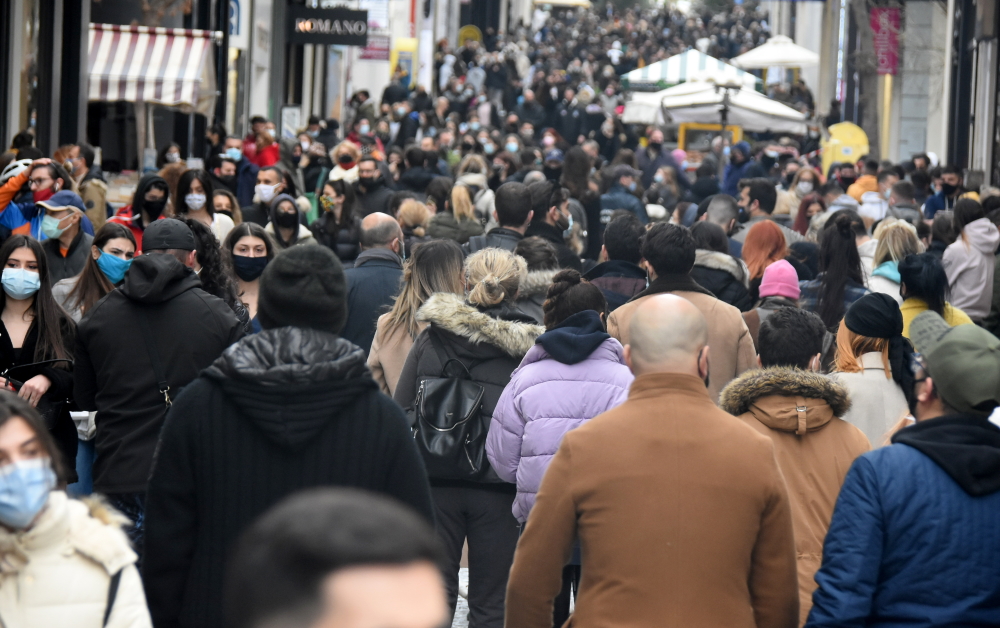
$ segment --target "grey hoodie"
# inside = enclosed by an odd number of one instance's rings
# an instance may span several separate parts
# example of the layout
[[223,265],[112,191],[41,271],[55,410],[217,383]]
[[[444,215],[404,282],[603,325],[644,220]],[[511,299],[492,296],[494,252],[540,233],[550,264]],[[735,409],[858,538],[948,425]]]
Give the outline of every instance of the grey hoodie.
[[1000,230],[986,217],[971,222],[964,227],[959,238],[946,248],[942,261],[948,278],[951,291],[951,305],[962,310],[975,322],[981,322],[989,312],[992,298],[992,291],[996,260],[995,253],[1000,242]]

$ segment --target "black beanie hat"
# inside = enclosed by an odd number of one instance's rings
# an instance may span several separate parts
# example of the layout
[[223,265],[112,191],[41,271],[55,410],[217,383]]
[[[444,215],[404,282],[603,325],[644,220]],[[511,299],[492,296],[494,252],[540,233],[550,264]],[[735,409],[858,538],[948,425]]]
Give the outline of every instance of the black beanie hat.
[[319,245],[298,245],[283,251],[268,264],[261,276],[258,299],[258,318],[262,328],[268,329],[287,326],[307,328],[339,334],[347,321],[347,290],[345,273],[339,259],[327,247]]

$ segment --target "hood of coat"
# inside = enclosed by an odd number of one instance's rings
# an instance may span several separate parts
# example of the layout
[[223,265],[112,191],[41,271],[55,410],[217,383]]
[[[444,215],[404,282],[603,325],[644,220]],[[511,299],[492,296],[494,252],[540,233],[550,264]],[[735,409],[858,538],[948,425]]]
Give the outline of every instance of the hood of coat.
[[496,347],[512,357],[521,358],[531,349],[537,339],[545,330],[529,317],[513,308],[498,307],[486,311],[482,311],[464,301],[461,296],[448,293],[436,293],[427,300],[417,313],[417,321],[428,323],[475,343],[485,343]]
[[[587,310],[573,315],[564,320],[561,324],[539,336],[536,343],[545,349],[545,352],[557,361],[566,364],[576,364],[587,359],[610,338],[598,313],[592,310]],[[619,351],[621,351],[620,343],[614,342],[619,345]]]
[[857,200],[847,194],[842,194],[831,202],[830,206],[828,209],[828,213],[832,213],[844,209],[856,211],[861,207]]
[[[299,243],[306,243],[307,241],[314,240],[314,233],[304,225],[300,224],[299,223],[297,232],[294,241],[286,244],[289,245]],[[275,228],[273,222],[269,222],[265,227],[265,231],[267,232],[275,238],[280,239],[280,237]]]
[[202,286],[200,280],[194,272],[170,254],[154,253],[135,257],[120,289],[123,294],[132,301],[149,304],[167,302],[185,291]]
[[739,282],[745,284],[748,282],[747,274],[742,263],[732,256],[726,253],[703,249],[697,249],[696,254],[695,265],[712,269],[725,271],[731,275]]
[[[824,375],[803,370],[785,367],[771,367],[748,371],[725,387],[720,396],[719,407],[736,417],[748,412],[771,429],[802,434],[822,428],[833,418],[843,416],[852,405],[847,389],[839,383]],[[805,400],[801,406],[799,400]]]
[[890,260],[882,263],[872,271],[872,275],[885,278],[897,284],[901,283],[901,277],[898,268],[898,263]]
[[993,255],[1000,243],[1000,232],[996,226],[987,218],[981,218],[971,222],[965,226],[962,232],[962,239],[971,247],[985,255]]
[[350,406],[361,396],[378,389],[366,364],[366,358],[363,350],[338,336],[317,330],[293,327],[269,329],[245,338],[228,348],[202,375],[218,383],[229,398],[270,440],[283,447],[297,449],[304,446],[344,409]]
[[527,298],[542,294],[546,294],[553,281],[554,276],[559,273],[563,269],[554,269],[556,270],[534,271],[528,272],[525,279],[520,282],[518,292],[518,298]]
[[968,494],[975,497],[992,494],[1000,490],[1000,428],[984,418],[966,414],[941,417],[919,422],[896,433],[892,438],[892,442],[911,446],[927,456],[943,470]]

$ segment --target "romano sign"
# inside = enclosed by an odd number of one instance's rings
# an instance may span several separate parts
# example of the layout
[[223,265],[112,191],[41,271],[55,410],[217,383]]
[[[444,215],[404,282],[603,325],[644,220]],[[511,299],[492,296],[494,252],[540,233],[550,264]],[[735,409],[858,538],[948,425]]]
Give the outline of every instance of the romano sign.
[[296,44],[342,45],[363,46],[367,44],[368,25],[367,20],[367,11],[362,11],[338,8],[334,9],[319,9],[307,8],[300,5],[288,5],[288,12],[290,27],[289,43]]

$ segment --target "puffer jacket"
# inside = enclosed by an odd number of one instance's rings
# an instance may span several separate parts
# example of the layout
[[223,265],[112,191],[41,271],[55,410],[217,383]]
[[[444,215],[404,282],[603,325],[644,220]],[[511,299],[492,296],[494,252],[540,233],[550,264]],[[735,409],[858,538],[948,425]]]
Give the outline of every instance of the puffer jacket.
[[622,345],[607,334],[597,312],[585,311],[567,318],[562,324],[540,336],[513,374],[499,401],[490,426],[486,448],[488,459],[501,479],[516,483],[518,492],[513,507],[513,515],[521,524],[526,521],[546,469],[566,433],[594,417],[619,405],[627,399],[633,375],[625,364]]
[[716,298],[737,308],[743,313],[754,307],[748,287],[749,276],[745,265],[730,255],[725,253],[702,249],[697,249],[696,254],[695,264],[690,273],[691,278],[700,285],[710,291]]
[[772,440],[777,461],[788,488],[796,547],[801,626],[808,616],[815,587],[814,575],[820,566],[824,539],[842,483],[854,459],[870,450],[868,440],[860,430],[839,418],[851,406],[847,390],[835,381],[823,375],[793,368],[774,367],[747,372],[729,384],[720,395],[720,407]]
[[[37,628],[63,626],[77,628],[145,628],[152,626],[139,574],[134,564],[137,558],[121,528],[126,519],[96,498],[85,502],[69,499],[64,491],[52,491],[45,509],[31,528],[24,531],[12,531],[0,526],[0,624],[6,628]],[[112,577],[120,573],[118,585],[108,621],[104,623]]]
[[1000,242],[1000,230],[987,218],[980,218],[966,225],[958,239],[946,248],[942,261],[948,278],[951,291],[951,304],[965,312],[973,321],[980,322],[988,315],[991,306],[996,259],[995,253]]
[[546,298],[548,289],[551,285],[554,277],[560,270],[554,270],[534,271],[528,272],[526,278],[520,283],[516,307],[526,314],[530,316],[539,324],[543,324],[543,311],[542,307]]

